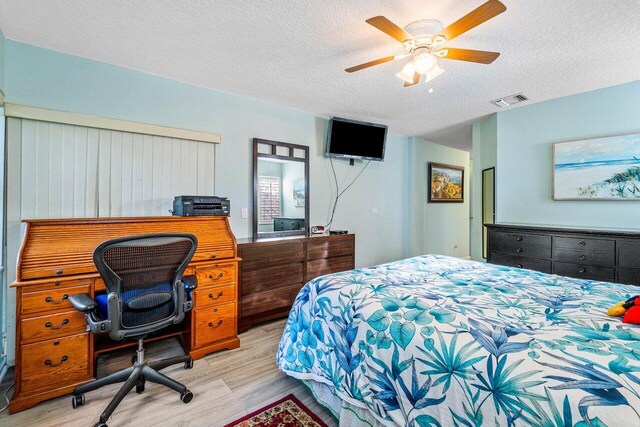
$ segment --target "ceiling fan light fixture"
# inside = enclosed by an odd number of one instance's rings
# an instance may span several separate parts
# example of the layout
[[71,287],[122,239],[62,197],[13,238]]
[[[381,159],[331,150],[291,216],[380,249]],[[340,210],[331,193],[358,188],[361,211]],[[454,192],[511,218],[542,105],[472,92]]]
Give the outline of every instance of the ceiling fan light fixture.
[[403,68],[401,72],[397,73],[396,76],[402,80],[408,83],[413,83],[414,77],[414,75],[416,71],[415,66],[413,62],[408,62]]
[[436,64],[425,76],[425,82],[427,83],[434,79],[444,72],[445,70],[441,68]]
[[426,52],[428,53],[422,53],[415,57],[414,61],[415,63],[415,71],[421,75],[425,75],[431,70],[435,67],[437,67],[437,61],[433,54]]
[[446,38],[442,35],[436,35],[433,39],[432,43],[432,47],[436,47],[441,45],[445,43],[446,42]]
[[440,58],[443,58],[447,56],[449,52],[448,49],[442,49],[434,53],[434,55]]

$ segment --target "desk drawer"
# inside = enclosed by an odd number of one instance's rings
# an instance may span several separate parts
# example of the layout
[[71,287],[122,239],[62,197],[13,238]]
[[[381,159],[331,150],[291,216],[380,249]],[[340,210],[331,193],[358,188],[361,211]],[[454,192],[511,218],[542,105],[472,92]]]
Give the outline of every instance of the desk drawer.
[[208,288],[197,288],[195,291],[195,307],[198,309],[206,308],[215,306],[219,306],[230,303],[234,303],[236,299],[236,289],[235,285],[228,285],[224,286],[221,286],[214,289]]
[[32,342],[45,340],[82,333],[86,331],[86,326],[85,315],[79,311],[73,310],[73,311],[30,318],[21,319],[21,338],[22,342]]
[[50,389],[59,384],[68,384],[88,378],[88,361],[89,337],[88,333],[21,346],[21,393],[41,389]]
[[496,253],[491,253],[491,263],[500,265],[533,270],[545,273],[551,273],[552,269],[551,265],[551,261],[539,259],[522,257],[507,255]]
[[557,261],[586,265],[602,266],[607,267],[613,267],[615,259],[613,251],[605,252],[592,252],[576,249],[577,250],[563,249],[555,249],[554,252],[553,259]]
[[196,275],[198,288],[202,287],[223,286],[223,285],[236,284],[236,264],[220,264],[215,266],[199,267],[196,268]]
[[615,240],[596,239],[568,237],[554,237],[553,244],[554,250],[559,249],[604,252],[611,252],[613,255],[615,248]]
[[236,308],[235,304],[228,304],[223,306],[204,309],[199,309],[195,311],[196,330],[195,345],[198,347],[227,338],[236,336]]
[[48,290],[29,292],[22,292],[21,310],[22,314],[30,314],[54,310],[58,311],[63,310],[69,310],[73,308],[67,298],[71,295],[83,293],[89,293],[90,285],[90,280],[71,282],[65,283],[65,286],[76,285],[72,287],[58,288],[53,288]]
[[492,245],[496,244],[508,247],[513,247],[525,245],[551,246],[551,236],[547,235],[524,232],[520,233],[516,232],[511,232],[495,231],[491,233]]
[[612,268],[589,266],[559,262],[554,262],[553,265],[554,274],[576,278],[594,280],[613,282],[615,279],[615,270]]

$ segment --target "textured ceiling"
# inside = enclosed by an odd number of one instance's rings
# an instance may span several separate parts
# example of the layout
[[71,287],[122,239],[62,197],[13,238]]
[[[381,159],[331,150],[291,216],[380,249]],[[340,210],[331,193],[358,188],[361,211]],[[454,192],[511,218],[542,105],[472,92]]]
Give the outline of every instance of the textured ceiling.
[[369,16],[384,15],[402,27],[416,19],[438,18],[445,26],[482,4],[485,0],[395,0],[194,0],[190,1],[94,0],[0,0],[0,27],[7,38],[193,84],[280,104],[327,116],[334,115],[388,124],[392,131],[405,135],[420,136],[446,145],[470,149],[470,123],[497,110],[489,100],[523,91],[533,103],[639,79],[640,75],[640,0],[503,0],[508,11],[452,41],[451,47],[499,51],[501,55],[491,66],[441,60],[445,73],[429,84],[435,91],[430,95],[424,83],[407,89],[394,74],[402,68],[402,62],[394,62],[348,75],[343,68],[400,51],[400,44],[364,22]]

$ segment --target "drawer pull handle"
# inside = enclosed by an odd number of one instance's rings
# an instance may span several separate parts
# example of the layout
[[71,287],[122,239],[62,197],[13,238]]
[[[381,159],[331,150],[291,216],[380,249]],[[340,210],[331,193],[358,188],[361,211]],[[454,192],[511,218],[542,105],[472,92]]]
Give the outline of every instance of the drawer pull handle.
[[224,273],[222,272],[220,273],[219,273],[217,277],[214,277],[214,274],[210,274],[209,277],[210,279],[214,279],[217,280],[223,277],[224,275]]
[[523,252],[523,249],[521,248],[518,248],[517,247],[516,252],[520,253]]
[[57,280],[55,283],[54,281],[54,286],[59,286],[60,284],[59,280],[58,282]]
[[582,245],[583,247],[586,246],[586,242],[585,241],[582,241],[579,243],[581,247]]
[[61,269],[57,269],[56,272],[57,275],[61,275],[63,272],[63,270]]
[[516,236],[516,240],[518,241],[522,241],[523,239],[523,237],[521,236]]
[[214,259],[218,256],[214,253],[212,253],[210,257],[213,259]]
[[66,361],[68,360],[68,356],[67,355],[63,355],[61,359],[60,363],[55,364],[49,359],[45,360],[44,364],[51,367],[56,367],[61,365]]
[[64,318],[59,326],[52,326],[54,325],[50,322],[46,322],[44,326],[53,330],[57,330],[60,329],[70,321],[66,318],[65,319]]
[[63,303],[64,301],[68,299],[68,295],[66,294],[64,294],[61,299],[62,300],[56,301],[55,302],[51,296],[47,296],[45,299],[46,303],[57,304],[55,305]]
[[586,260],[586,255],[580,255],[579,259],[582,260]]
[[517,264],[517,266],[515,267],[519,268],[523,268],[523,265],[521,264]]
[[213,322],[209,322],[208,326],[214,328],[218,328],[221,324],[222,326],[223,320],[219,320],[217,323],[217,324],[214,325]]
[[215,298],[211,292],[209,295],[208,295],[210,299],[215,300],[223,296],[223,292],[221,292],[223,291],[219,292],[217,296]]
[[584,268],[579,268],[579,273],[585,273],[586,271],[586,269]]

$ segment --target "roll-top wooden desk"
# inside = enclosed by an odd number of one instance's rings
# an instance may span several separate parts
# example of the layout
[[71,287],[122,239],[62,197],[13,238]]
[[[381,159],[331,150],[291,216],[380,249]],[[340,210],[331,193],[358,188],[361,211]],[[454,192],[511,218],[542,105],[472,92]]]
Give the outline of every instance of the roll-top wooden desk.
[[129,341],[117,342],[110,340],[108,336],[94,335],[87,332],[83,314],[74,310],[68,300],[69,295],[89,292],[92,296],[106,290],[93,262],[92,254],[95,247],[103,241],[122,236],[167,232],[191,233],[198,238],[198,249],[184,274],[197,276],[198,286],[194,293],[194,308],[180,325],[167,328],[146,341],[157,340],[173,336],[178,337],[186,351],[195,359],[217,350],[239,347],[237,332],[237,283],[238,261],[236,240],[229,226],[228,217],[150,217],[26,220],[26,231],[18,259],[17,279],[11,286],[17,288],[15,392],[9,408],[12,413],[29,408],[44,400],[69,393],[78,385],[93,379],[96,358],[98,354],[136,344]]

